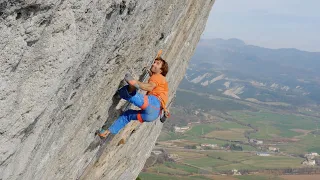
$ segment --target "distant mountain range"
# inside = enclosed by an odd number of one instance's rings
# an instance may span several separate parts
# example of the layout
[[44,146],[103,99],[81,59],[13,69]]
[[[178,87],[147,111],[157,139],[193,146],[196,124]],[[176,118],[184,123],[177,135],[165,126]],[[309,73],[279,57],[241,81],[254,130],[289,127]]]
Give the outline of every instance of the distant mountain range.
[[320,53],[316,52],[308,52],[295,49],[271,49],[248,45],[244,42],[238,39],[231,39],[227,40],[219,39],[201,39],[195,53],[191,61],[185,77],[179,88],[188,89],[196,89],[197,92],[203,92],[215,95],[220,95],[232,97],[238,99],[242,99],[264,103],[280,103],[294,105],[309,105],[320,104]]
[[246,45],[243,41],[236,39],[222,40],[224,39],[202,39],[199,43],[193,59],[203,62],[216,62],[228,69],[231,68],[246,73],[248,69],[250,73],[253,72],[263,75],[268,75],[271,73],[275,75],[280,75],[285,74],[295,76],[302,78],[311,77],[315,75],[320,76],[320,72],[318,69],[320,66],[320,52],[308,52],[295,49],[271,49],[259,47],[258,46]]

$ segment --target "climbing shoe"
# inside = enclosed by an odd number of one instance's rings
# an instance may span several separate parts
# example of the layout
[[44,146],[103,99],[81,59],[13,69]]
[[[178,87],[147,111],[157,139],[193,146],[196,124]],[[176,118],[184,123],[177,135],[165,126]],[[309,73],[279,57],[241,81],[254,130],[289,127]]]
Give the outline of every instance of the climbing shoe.
[[97,135],[101,138],[103,139],[107,137],[110,133],[110,131],[102,129],[98,130],[97,130],[95,134],[96,135]]

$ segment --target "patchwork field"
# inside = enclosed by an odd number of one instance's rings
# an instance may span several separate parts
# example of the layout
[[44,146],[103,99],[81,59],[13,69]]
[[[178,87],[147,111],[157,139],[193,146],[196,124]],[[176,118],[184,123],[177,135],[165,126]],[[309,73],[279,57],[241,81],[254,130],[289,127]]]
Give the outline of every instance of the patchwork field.
[[299,168],[302,158],[288,157],[277,156],[267,157],[259,157],[252,153],[248,152],[212,152],[208,151],[202,152],[197,151],[193,152],[189,151],[184,152],[182,151],[168,149],[169,153],[176,154],[180,157],[179,161],[175,162],[166,162],[163,164],[159,164],[151,168],[147,169],[147,172],[141,174],[141,178],[157,177],[158,178],[165,178],[170,177],[164,175],[174,175],[175,179],[176,177],[184,179],[195,179],[199,178],[208,179],[234,179],[270,179],[271,176],[274,179],[283,179],[277,176],[267,175],[260,175],[232,176],[228,176],[228,178],[219,176],[214,176],[218,173],[229,172],[233,169],[244,170],[272,169],[293,168]]
[[[141,174],[141,178],[149,179],[210,179],[261,180],[270,179],[281,180],[293,178],[295,180],[293,176],[281,176],[269,174],[261,174],[237,176],[222,176],[217,174],[229,173],[234,169],[241,171],[250,172],[274,169],[298,169],[304,167],[301,163],[306,159],[299,156],[309,152],[316,152],[320,153],[320,135],[312,134],[312,132],[316,132],[318,123],[320,124],[320,119],[302,115],[274,112],[266,110],[253,111],[233,110],[221,115],[226,115],[226,120],[209,122],[189,125],[190,129],[183,133],[168,132],[163,132],[160,136],[158,140],[159,145],[169,153],[177,155],[176,162],[166,162],[163,164],[158,164]],[[185,150],[184,146],[199,146],[204,143],[218,145],[219,147],[212,150],[208,149],[204,150],[191,148]],[[232,143],[242,147],[242,151],[231,151],[222,147]],[[247,137],[264,141],[262,145],[249,144]],[[276,153],[268,151],[269,146],[280,148],[280,153]],[[268,152],[271,156],[264,157],[258,156],[256,152]],[[313,178],[313,176],[306,176],[306,178]],[[166,146],[171,147],[166,150]]]
[[201,175],[193,176],[174,176],[165,174],[148,172],[147,173],[143,172],[138,176],[143,180],[164,180],[162,179],[171,180],[182,180],[180,179],[189,180],[210,180],[213,178],[209,178],[205,176],[199,176]]
[[320,175],[284,175],[279,177],[283,178],[285,180],[318,180],[320,179]]
[[319,135],[315,135],[309,134],[300,138],[299,137],[299,141],[285,144],[278,145],[281,149],[283,151],[288,153],[301,154],[308,152],[316,152],[320,153],[320,139]]
[[185,179],[188,180],[209,180],[207,179],[214,180],[318,180],[320,179],[320,175],[284,175],[280,176],[267,174],[251,175],[235,176],[220,176],[216,175],[208,176],[179,176],[170,176],[162,174],[154,173],[142,173],[138,176],[143,180],[164,180],[162,179],[177,180]]
[[[319,119],[303,116],[283,114],[279,114],[270,112],[246,112],[234,111],[229,113],[231,115],[236,119],[249,124],[259,129],[259,131],[250,135],[250,137],[254,138],[263,139],[270,139],[270,140],[281,137],[284,138],[293,138],[299,136],[304,135],[306,131],[316,130],[316,127],[319,122],[320,125],[320,121]],[[296,130],[299,129],[299,131]]]
[[245,170],[271,169],[276,168],[280,169],[289,168],[297,168],[301,167],[301,163],[303,160],[303,158],[296,157],[276,156],[277,155],[266,157],[262,157],[258,156],[254,153],[250,152],[239,152],[215,151],[198,151],[190,152],[192,151],[185,152],[181,152],[177,150],[168,149],[168,152],[179,155],[180,159],[179,158],[179,163],[185,163],[191,165],[195,167],[204,168],[209,168],[213,172],[231,171],[232,169]]
[[233,129],[231,130],[215,131],[213,131],[209,133],[208,133],[203,137],[216,138],[225,139],[235,141],[244,141],[247,139],[244,136],[244,131],[242,131],[237,129]]
[[[216,144],[221,147],[232,141],[238,142],[242,142],[243,152],[239,151],[213,150],[177,149],[171,148],[166,150],[171,154],[175,154],[180,158],[175,162],[169,162],[149,168],[142,177],[154,176],[164,178],[170,178],[166,176],[167,173],[183,179],[195,179],[199,178],[216,179],[266,179],[280,179],[291,178],[288,176],[256,175],[236,176],[227,176],[228,178],[215,175],[218,173],[230,172],[232,169],[254,171],[266,169],[285,169],[298,168],[302,167],[301,163],[305,159],[298,156],[294,157],[287,154],[302,154],[308,152],[320,152],[320,138],[310,133],[315,130],[315,124],[318,120],[310,117],[275,113],[263,111],[258,112],[238,111],[231,111],[227,113],[236,121],[224,121],[202,124],[191,125],[190,129],[184,133],[180,133],[168,132],[162,133],[158,140],[159,144],[167,143],[182,148],[187,145],[199,145],[203,143]],[[249,145],[245,136],[247,131],[250,131],[249,138],[256,138],[264,141],[264,145],[270,143],[274,146],[280,148],[281,155],[276,153],[266,157],[257,156],[256,152],[262,151],[260,147]],[[252,128],[259,129],[254,134]],[[198,177],[193,175],[200,175]]]

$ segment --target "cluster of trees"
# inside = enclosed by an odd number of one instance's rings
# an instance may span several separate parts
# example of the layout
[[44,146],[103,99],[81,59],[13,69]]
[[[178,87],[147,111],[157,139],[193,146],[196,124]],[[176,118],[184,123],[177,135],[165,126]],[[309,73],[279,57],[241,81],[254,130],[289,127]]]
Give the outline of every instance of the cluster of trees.
[[[254,172],[264,173],[266,174],[281,175],[290,174],[294,175],[311,174],[309,175],[315,174],[319,174],[320,172],[320,168],[310,167],[305,167],[303,168],[294,168],[276,169],[262,169],[258,170],[252,169],[241,169],[237,171],[243,175],[250,174]],[[233,174],[233,172],[229,170],[230,171],[221,171],[220,173],[231,175]]]
[[316,165],[320,166],[320,157],[316,157],[315,159]]
[[230,144],[228,143],[223,145],[224,148],[236,151],[243,151],[243,150],[242,146],[235,144]]
[[[228,149],[236,151],[243,151],[243,149],[241,145],[237,144],[231,144],[227,143],[222,146],[226,149]],[[195,149],[198,147],[195,145],[185,145],[184,148],[187,149]],[[210,147],[202,147],[206,150],[209,150],[213,148]]]
[[187,145],[183,147],[186,149],[196,149],[197,148],[196,145]]

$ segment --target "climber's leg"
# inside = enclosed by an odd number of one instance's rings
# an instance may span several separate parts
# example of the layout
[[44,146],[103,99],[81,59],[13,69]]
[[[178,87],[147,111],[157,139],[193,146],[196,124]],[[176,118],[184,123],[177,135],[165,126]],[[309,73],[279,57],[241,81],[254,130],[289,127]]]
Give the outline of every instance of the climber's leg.
[[108,130],[113,134],[116,134],[132,120],[137,120],[142,123],[145,122],[151,122],[157,119],[158,115],[159,117],[160,108],[156,108],[155,106],[150,105],[146,108],[149,110],[134,110],[130,109],[126,111],[110,126]]
[[138,110],[134,110],[130,109],[126,111],[109,127],[108,131],[109,130],[112,134],[116,134],[132,120],[136,120],[138,119],[137,116],[139,112]]
[[132,120],[137,120],[138,110],[134,110],[130,109],[122,113],[122,114],[108,129],[108,130],[102,128],[99,132],[98,135],[101,137],[106,138],[110,133],[115,134],[116,134]]
[[134,91],[130,92],[129,93],[129,88],[133,88],[128,85],[127,85],[118,90],[119,91],[120,97],[128,101],[136,106],[137,106],[142,109],[145,109],[148,105],[148,98],[144,95],[140,93],[138,93],[134,88]]
[[130,109],[126,111],[110,126],[108,130],[103,129],[103,128],[99,131],[98,135],[103,138],[107,137],[110,133],[115,134],[116,134],[132,120],[137,120],[142,123],[145,122],[151,122],[155,120],[156,120],[160,113],[160,103],[158,99],[154,96],[144,96],[148,98],[149,104],[145,109],[146,110],[134,110]]

